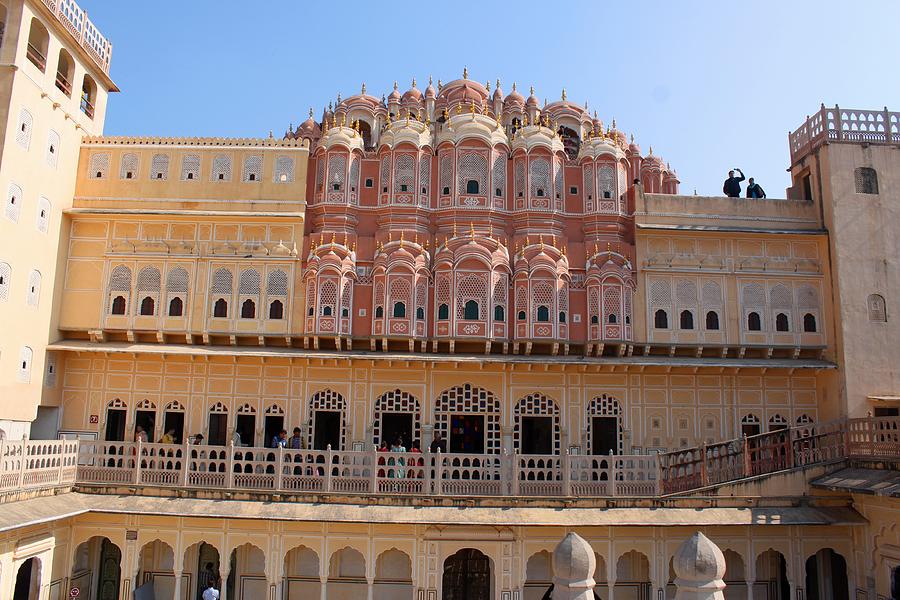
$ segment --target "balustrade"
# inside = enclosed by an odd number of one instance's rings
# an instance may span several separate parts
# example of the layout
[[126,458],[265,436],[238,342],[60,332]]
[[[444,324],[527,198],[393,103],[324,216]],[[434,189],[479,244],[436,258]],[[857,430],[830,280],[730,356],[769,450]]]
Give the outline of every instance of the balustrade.
[[838,106],[828,107],[822,105],[819,111],[812,115],[796,130],[789,134],[789,142],[792,158],[798,157],[827,141],[838,142],[861,142],[875,144],[890,144],[900,141],[900,112],[890,112],[886,108],[882,111],[855,109],[843,109]]
[[647,497],[683,492],[796,467],[827,463],[850,457],[900,459],[900,417],[843,420],[819,424],[808,424],[657,455],[534,455],[308,450],[73,440],[49,441],[0,441],[0,493],[70,486],[75,484],[281,493],[475,497]]

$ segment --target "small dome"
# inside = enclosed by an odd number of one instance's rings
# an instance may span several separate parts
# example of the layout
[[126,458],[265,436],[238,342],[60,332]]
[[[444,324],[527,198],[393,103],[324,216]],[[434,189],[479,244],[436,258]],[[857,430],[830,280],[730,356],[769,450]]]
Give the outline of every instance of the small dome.
[[401,101],[405,103],[408,102],[419,102],[422,98],[422,93],[417,89],[416,84],[416,80],[413,78],[411,88],[403,94]]
[[313,112],[310,108],[309,114],[309,118],[300,125],[297,130],[297,137],[304,138],[316,138],[320,136],[321,130],[319,126],[313,118]]
[[505,98],[504,103],[506,106],[510,107],[514,106],[519,107],[523,107],[525,103],[525,98],[517,91],[516,87],[516,83],[514,81],[510,94]]
[[570,532],[555,548],[552,559],[554,581],[567,582],[576,582],[592,580],[596,566],[596,560],[593,549],[588,542],[574,532]]
[[394,82],[393,90],[388,97],[388,101],[399,101],[401,98],[398,88],[397,82]]
[[503,97],[502,90],[500,85],[500,81],[501,80],[497,79],[495,89],[493,93],[492,100],[495,102],[499,100],[502,101]]
[[429,76],[429,83],[425,91],[425,98],[436,98],[436,93],[434,86],[433,88],[432,80],[431,76]]
[[631,141],[628,147],[629,152],[635,155],[640,155],[641,150],[639,145],[635,141],[633,134],[631,137]]
[[676,552],[673,559],[673,567],[678,578],[691,582],[703,582],[723,579],[725,571],[725,558],[719,547],[703,534],[698,531],[681,545]]
[[473,103],[480,108],[488,98],[489,94],[485,86],[475,81],[467,79],[459,79],[450,82],[444,85],[441,90],[438,97],[449,105],[461,104],[466,105]]
[[533,85],[530,89],[530,94],[526,102],[526,106],[531,107],[535,107],[535,108],[539,106],[539,102],[534,93]]

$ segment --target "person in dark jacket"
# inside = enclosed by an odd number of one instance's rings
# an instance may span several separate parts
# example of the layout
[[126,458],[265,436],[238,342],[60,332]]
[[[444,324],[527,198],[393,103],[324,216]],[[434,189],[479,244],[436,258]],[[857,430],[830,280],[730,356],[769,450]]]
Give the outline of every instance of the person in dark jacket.
[[[728,179],[725,180],[723,187],[723,191],[726,196],[738,198],[741,194],[741,189],[740,182],[746,178],[740,169],[730,170]],[[740,173],[740,177],[734,177],[735,170]]]
[[763,189],[759,184],[755,182],[752,176],[748,181],[748,187],[746,191],[746,198],[755,198],[762,199],[767,197]]

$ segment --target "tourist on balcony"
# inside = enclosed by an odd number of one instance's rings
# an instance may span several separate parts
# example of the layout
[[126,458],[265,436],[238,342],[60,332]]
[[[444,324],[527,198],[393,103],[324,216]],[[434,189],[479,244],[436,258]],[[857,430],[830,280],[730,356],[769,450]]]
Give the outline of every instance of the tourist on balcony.
[[287,431],[283,428],[279,433],[274,436],[271,442],[271,448],[283,448],[287,446]]
[[430,452],[435,453],[439,452],[446,453],[447,449],[446,443],[443,439],[440,431],[434,431],[434,438],[430,446]]
[[202,445],[204,440],[204,435],[203,437],[202,433],[198,433],[193,436],[191,441],[193,445]]
[[[405,477],[405,460],[402,456],[395,459],[393,458],[389,458],[388,463],[389,466],[397,466],[398,468],[388,470],[388,478],[401,478]],[[407,450],[403,444],[402,436],[398,436],[391,445],[390,450],[391,453],[406,453]]]
[[148,443],[148,437],[142,426],[137,425],[135,429],[134,442]]
[[202,600],[219,600],[220,596],[220,592],[216,588],[211,585],[209,585],[203,593],[202,596]]
[[[725,181],[723,187],[723,192],[729,197],[739,198],[741,194],[741,189],[740,182],[745,180],[745,177],[741,169],[737,168],[728,172],[729,177]],[[735,177],[734,172],[736,171],[740,173],[740,177]]]
[[[409,469],[408,476],[412,478],[424,478],[424,471],[420,468],[424,466],[424,459],[420,457],[410,459],[410,465],[412,466],[421,467],[418,469]],[[419,441],[415,440],[411,444],[410,452],[414,454],[422,454]]]
[[[220,577],[212,562],[207,562],[205,566],[204,571],[202,574],[202,581],[205,581],[205,587],[207,591],[211,590],[216,594],[210,597],[214,599],[219,598],[219,593],[217,589],[220,582]],[[203,596],[203,600],[207,600],[206,590]]]
[[304,445],[302,436],[301,431],[299,427],[294,427],[291,438],[289,438],[287,448],[296,450],[304,449]]
[[755,182],[753,177],[750,177],[748,181],[748,187],[746,191],[746,197],[756,199],[763,199],[767,197],[763,189],[759,184]]
[[174,436],[175,432],[174,428],[169,428],[171,429],[166,430],[164,434],[160,437],[159,443],[164,444],[175,444],[175,438]]

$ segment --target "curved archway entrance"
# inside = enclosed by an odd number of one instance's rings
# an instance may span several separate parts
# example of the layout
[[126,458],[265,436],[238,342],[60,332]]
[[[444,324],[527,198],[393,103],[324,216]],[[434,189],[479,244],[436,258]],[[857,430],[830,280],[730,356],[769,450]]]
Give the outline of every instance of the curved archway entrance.
[[476,549],[466,548],[445,559],[442,584],[442,600],[492,600],[492,584],[491,561],[486,555]]

